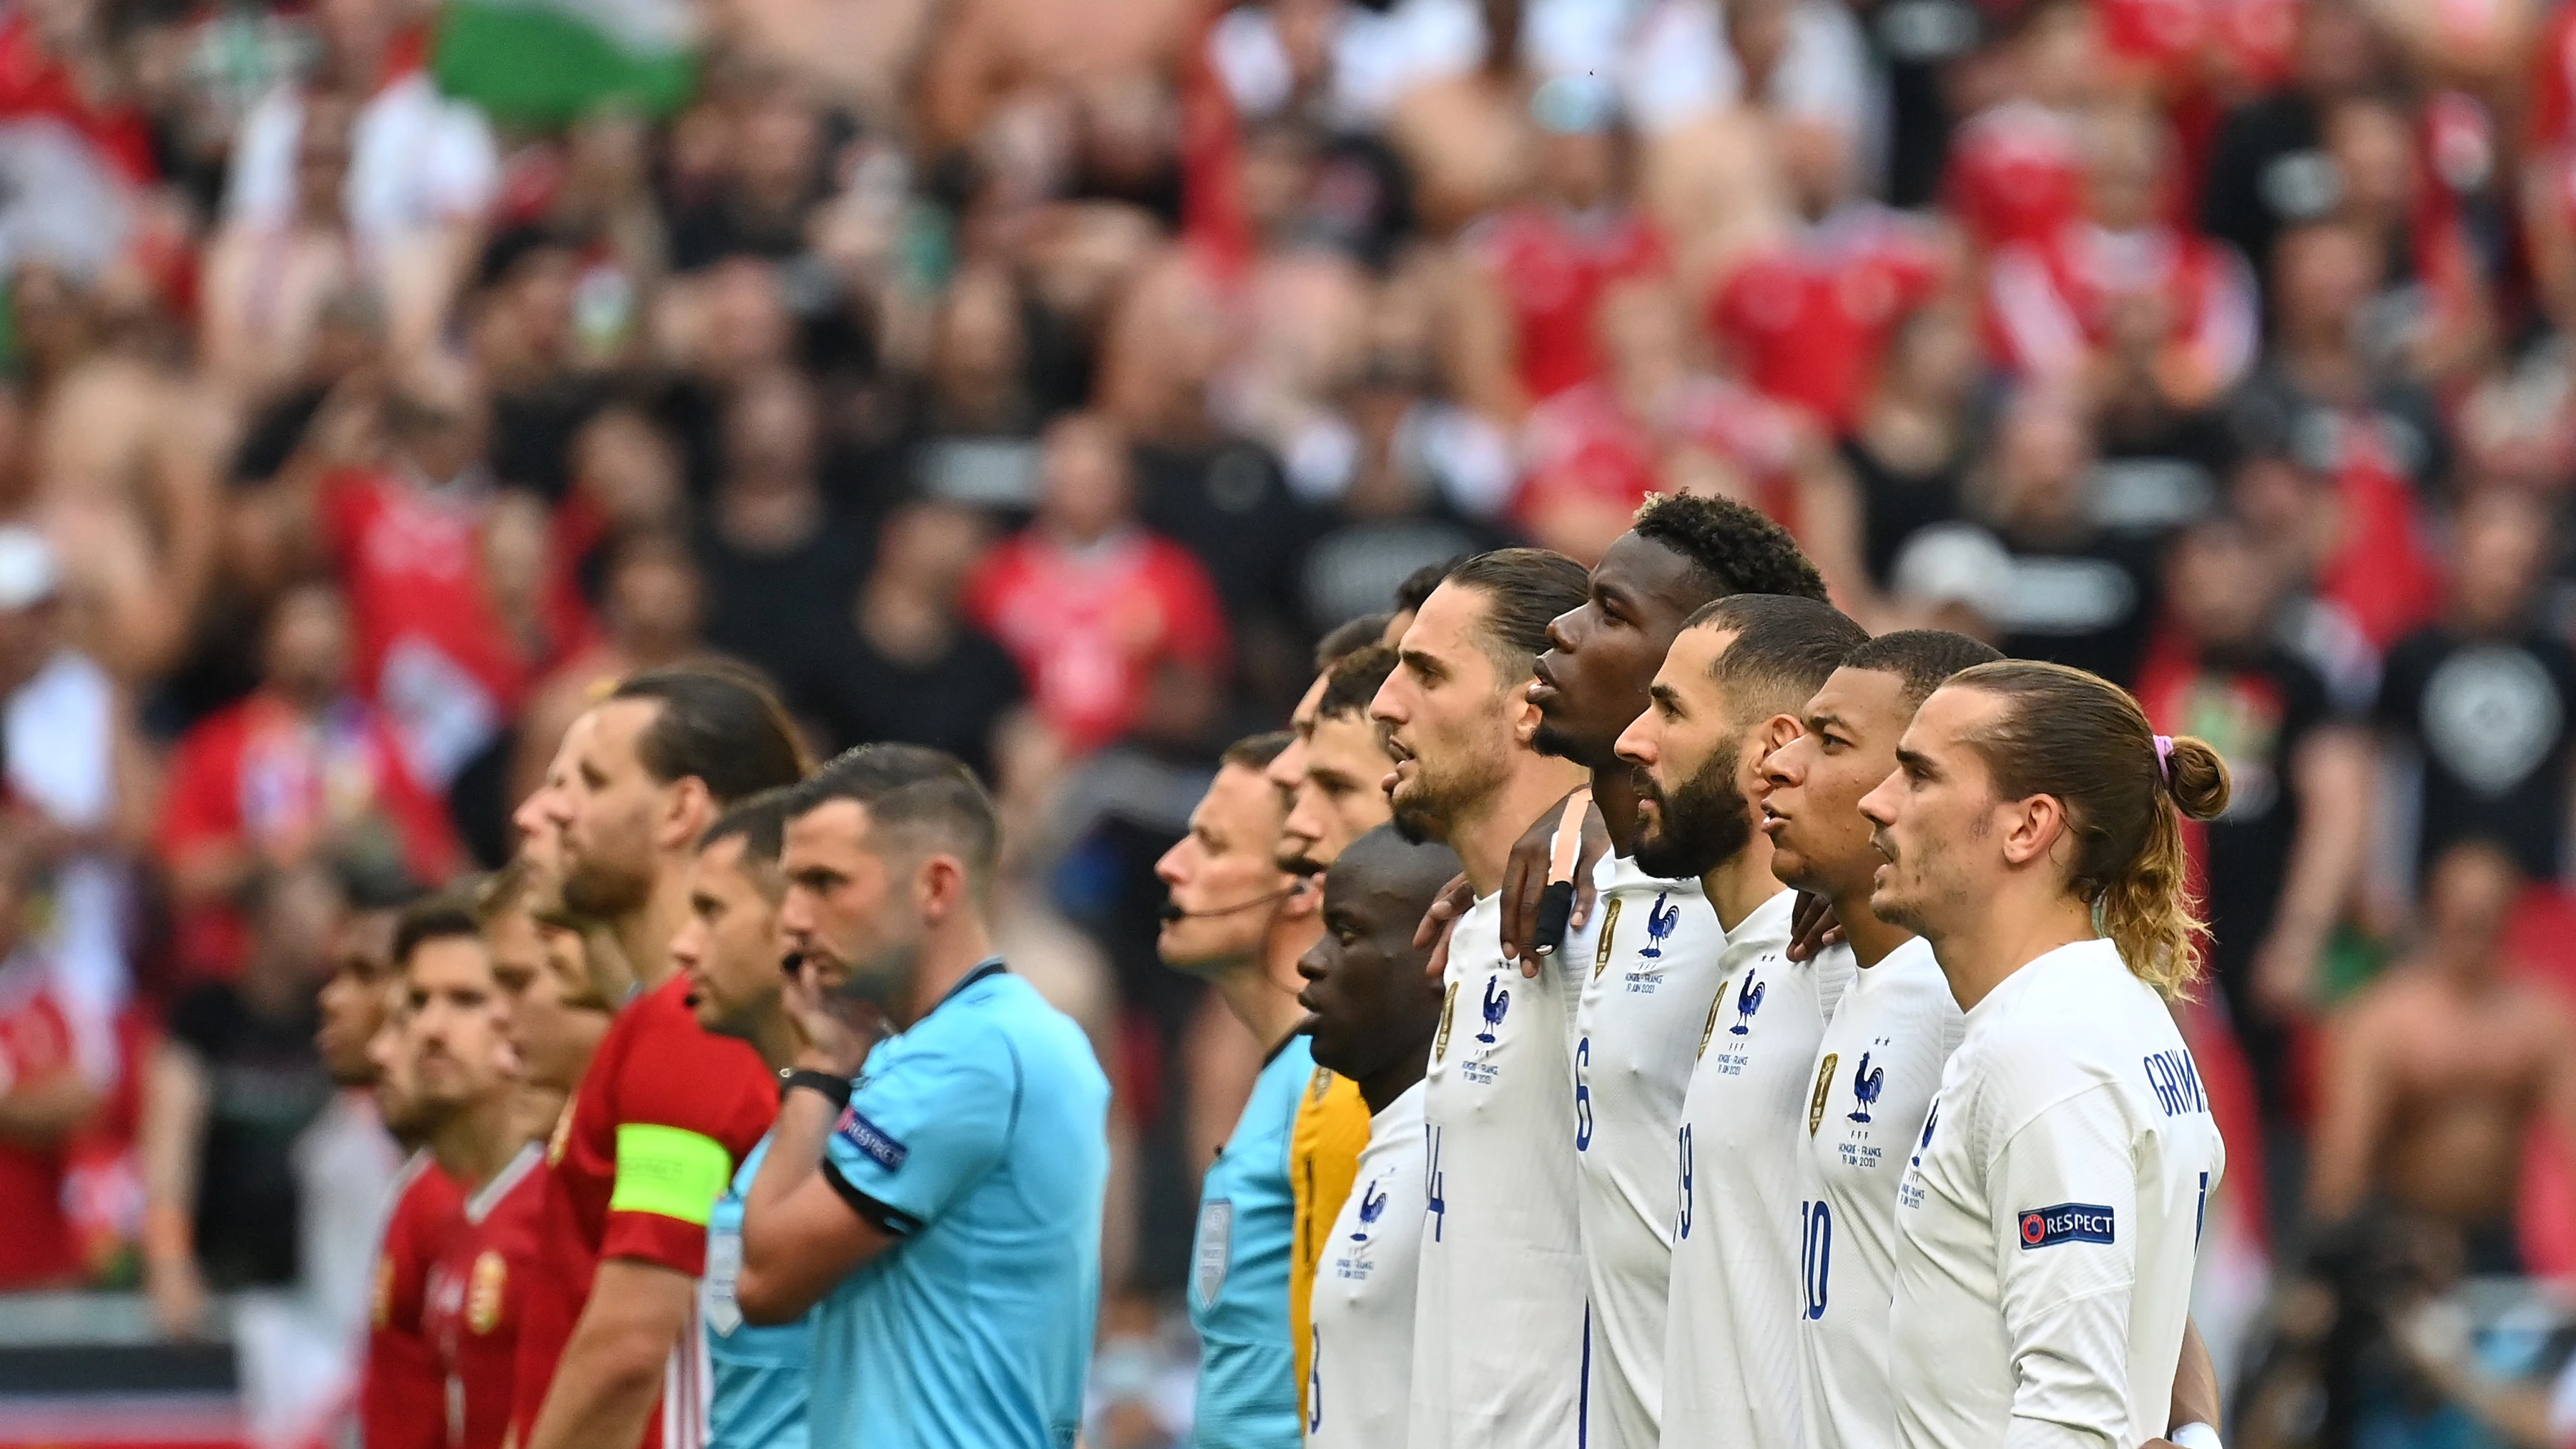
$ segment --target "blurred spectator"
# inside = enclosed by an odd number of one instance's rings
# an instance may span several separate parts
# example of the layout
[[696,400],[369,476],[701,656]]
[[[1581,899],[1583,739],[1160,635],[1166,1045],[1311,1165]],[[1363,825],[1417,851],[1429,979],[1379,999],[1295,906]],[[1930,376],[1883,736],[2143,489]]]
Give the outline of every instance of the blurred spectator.
[[2324,140],[2339,186],[2334,218],[2356,228],[2373,243],[2375,288],[2356,340],[2387,371],[2439,385],[2455,382],[2481,361],[2492,334],[2485,278],[2452,189],[2429,171],[2415,113],[2390,98],[2365,95],[2340,100],[2325,115]]
[[815,649],[831,627],[830,611],[814,608],[814,601],[847,598],[866,567],[869,539],[851,522],[834,516],[815,476],[819,420],[813,387],[800,373],[777,369],[747,379],[736,389],[723,414],[727,466],[698,543],[708,598],[705,632],[708,643],[782,678]]
[[64,1286],[78,1279],[86,1266],[67,1208],[71,1141],[101,1106],[119,1074],[118,1043],[106,1020],[62,991],[52,955],[31,930],[44,918],[46,886],[40,861],[14,833],[0,839],[0,1223],[0,1289]]
[[2322,218],[2337,203],[2341,182],[2332,159],[2323,152],[2326,107],[2386,79],[2388,57],[2384,41],[2375,33],[2364,0],[2303,0],[2296,11],[2291,73],[2286,82],[2239,105],[2226,116],[2214,139],[2198,207],[2201,230],[2213,238],[2234,245],[2258,270],[2271,271],[2275,238],[2286,228]]
[[2524,1142],[2534,1123],[2546,1123],[2562,1142],[2576,1149],[2576,1024],[2558,995],[2516,975],[2503,947],[2504,925],[2522,886],[2514,854],[2482,839],[2464,839],[2443,849],[2428,874],[2422,940],[2416,952],[2338,1013],[2325,1075],[2308,1204],[2319,1221],[2334,1223],[2379,1202],[2451,1235],[2470,1272],[2519,1273],[2523,1261],[2514,1221]]
[[1862,561],[1873,586],[1888,588],[1901,549],[1919,531],[1961,516],[1966,474],[1978,445],[1976,338],[1961,308],[1929,305],[1908,315],[1894,333],[1884,361],[1840,450],[1858,491]]
[[2103,61],[2101,23],[2094,8],[2080,0],[2045,0],[2022,11],[2014,34],[1998,46],[1993,63],[2002,73],[2003,97],[1961,122],[1950,146],[1944,199],[1971,238],[1986,249],[2016,244],[2042,244],[2081,214],[2083,179],[2079,126]]
[[[497,524],[529,514],[501,512],[484,457],[490,415],[479,383],[453,361],[435,358],[405,371],[382,402],[383,457],[366,447],[369,404],[358,394],[316,420],[306,459],[281,485],[306,550],[334,569],[346,594],[354,631],[357,687],[385,711],[412,776],[432,792],[443,793],[499,742],[533,677],[574,632],[566,580],[508,578],[501,566],[528,563],[525,546],[503,551],[487,549]],[[540,544],[540,568],[561,562]],[[546,613],[532,621],[522,612],[533,603]]]
[[1037,513],[1029,528],[987,550],[966,583],[965,615],[1000,641],[1019,663],[1038,715],[1077,756],[1128,734],[1168,744],[1205,743],[1231,648],[1224,608],[1206,571],[1175,543],[1139,527],[1125,447],[1115,428],[1095,416],[1075,415],[1058,420],[1047,430]]
[[1602,364],[1594,327],[1595,306],[1607,286],[1624,278],[1663,272],[1670,266],[1662,238],[1629,204],[1634,144],[1619,115],[1616,91],[1600,79],[1569,77],[1548,80],[1531,93],[1529,113],[1538,131],[1535,196],[1479,223],[1463,242],[1473,266],[1456,342],[1462,391],[1469,402],[1499,420],[1517,420],[1527,409],[1599,374]]
[[295,1145],[332,1099],[333,1087],[314,1045],[317,989],[330,968],[329,948],[342,903],[330,877],[310,868],[262,876],[249,896],[252,946],[240,981],[205,981],[178,999],[148,1077],[140,1142],[146,1187],[145,1281],[164,1330],[185,1337],[200,1330],[210,1291],[292,1284],[299,1274],[301,1206]]
[[784,261],[805,251],[807,215],[822,196],[825,133],[820,116],[791,83],[776,75],[742,78],[741,93],[719,123],[726,131],[721,169],[709,194],[678,207],[671,230],[671,262],[675,269],[689,272],[734,255]]
[[1994,443],[1984,509],[2012,559],[2008,588],[1998,599],[2004,651],[2013,656],[2045,659],[2090,670],[2115,681],[2131,684],[2156,608],[2153,546],[2108,532],[2094,516],[2092,490],[2093,442],[2075,405],[2056,395],[2025,391],[2006,409]]
[[473,107],[441,97],[424,68],[427,28],[385,0],[324,0],[313,13],[322,45],[321,66],[311,81],[278,86],[250,112],[236,141],[224,211],[229,220],[273,226],[286,223],[296,210],[298,157],[307,104],[317,95],[336,94],[356,106],[341,200],[346,223],[362,244],[389,302],[397,347],[406,352],[435,338],[498,184],[498,159],[489,126]]
[[575,437],[604,400],[601,379],[585,367],[575,313],[576,290],[582,276],[579,254],[563,240],[530,226],[500,232],[484,247],[475,293],[467,303],[469,343],[476,364],[491,393],[491,467],[499,482],[529,490],[551,502],[561,501],[569,487]]
[[631,533],[612,545],[601,589],[600,634],[586,649],[564,662],[538,683],[518,724],[507,800],[521,802],[541,787],[546,767],[569,724],[620,678],[686,661],[704,653],[700,627],[706,604],[704,585],[693,554],[678,536],[660,530]]
[[2174,169],[2174,140],[2160,115],[2122,108],[2095,112],[2083,129],[2085,181],[2083,213],[2043,238],[2006,247],[1992,261],[1988,300],[2003,359],[2010,368],[2043,385],[2081,387],[2095,403],[2156,400],[2171,412],[2190,414],[2210,404],[2252,364],[2260,338],[2260,313],[2253,279],[2243,260],[2227,247],[2192,235],[2161,219],[2160,204]]
[[836,751],[879,740],[931,745],[965,760],[983,779],[998,783],[996,735],[1026,697],[1019,666],[997,642],[960,616],[960,594],[987,541],[979,518],[952,505],[920,502],[895,512],[880,533],[875,566],[846,611],[817,629],[815,649],[783,678],[792,707],[822,727],[827,743]]
[[341,96],[326,94],[311,98],[298,131],[292,204],[279,215],[233,217],[215,236],[204,262],[204,310],[199,333],[199,358],[210,380],[248,408],[262,407],[305,383],[326,307],[337,297],[370,286],[340,200],[351,155],[354,105]]
[[2164,562],[2166,625],[2150,648],[2135,691],[2158,731],[2207,739],[2228,762],[2233,792],[2226,813],[2202,827],[2196,852],[2211,935],[2208,965],[2256,1073],[2267,1121],[2288,1126],[2298,1100],[2290,1030],[2321,998],[2324,952],[2358,885],[2368,846],[2374,763],[2366,730],[2337,704],[2317,670],[2278,642],[2279,583],[2239,521],[2221,516],[2185,531]]
[[413,775],[386,716],[351,690],[349,613],[336,591],[314,583],[287,592],[272,608],[265,632],[262,683],[248,698],[198,724],[176,744],[158,840],[177,912],[177,949],[184,973],[228,977],[239,971],[252,945],[235,902],[261,874],[317,866],[443,882],[462,864],[459,848],[440,801]]
[[2402,640],[2390,652],[2376,709],[2378,728],[2418,757],[2421,776],[2414,793],[2410,859],[2427,867],[2459,840],[2492,839],[2534,880],[2556,880],[2564,864],[2570,797],[2569,740],[2576,718],[2576,651],[2535,613],[2542,565],[2550,547],[2550,519],[2537,502],[2517,493],[2492,489],[2466,499],[2458,512],[2455,568],[2444,617]]

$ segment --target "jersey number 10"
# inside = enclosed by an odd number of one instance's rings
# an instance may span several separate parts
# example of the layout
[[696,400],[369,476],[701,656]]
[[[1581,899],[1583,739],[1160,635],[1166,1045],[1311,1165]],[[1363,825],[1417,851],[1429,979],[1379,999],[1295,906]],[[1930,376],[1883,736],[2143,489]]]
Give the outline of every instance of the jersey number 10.
[[1833,1226],[1829,1205],[1821,1200],[1802,1203],[1802,1284],[1805,1318],[1810,1321],[1819,1320],[1824,1316],[1827,1304]]

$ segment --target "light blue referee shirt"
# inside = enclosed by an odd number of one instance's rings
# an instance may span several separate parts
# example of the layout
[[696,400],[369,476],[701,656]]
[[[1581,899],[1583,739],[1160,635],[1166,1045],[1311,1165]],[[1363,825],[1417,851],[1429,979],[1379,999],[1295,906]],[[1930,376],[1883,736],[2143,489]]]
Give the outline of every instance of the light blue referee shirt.
[[1277,1449],[1299,1443],[1300,1421],[1288,1309],[1294,1206],[1287,1160],[1298,1101],[1315,1071],[1309,1043],[1303,1034],[1293,1037],[1264,1065],[1235,1130],[1204,1178],[1187,1305],[1202,1345],[1193,1439],[1200,1449]]
[[764,1327],[744,1324],[736,1297],[741,1264],[741,1232],[745,1199],[771,1143],[766,1135],[745,1158],[727,1191],[714,1203],[708,1225],[706,1272],[700,1284],[712,1380],[709,1449],[807,1449],[807,1367],[810,1313],[791,1324]]
[[842,1281],[813,1311],[808,1417],[817,1449],[1064,1449],[1077,1435],[1098,1303],[1108,1084],[1083,1033],[995,959],[979,967],[929,1014],[873,1051],[824,1153],[824,1176],[859,1210],[903,1239]]

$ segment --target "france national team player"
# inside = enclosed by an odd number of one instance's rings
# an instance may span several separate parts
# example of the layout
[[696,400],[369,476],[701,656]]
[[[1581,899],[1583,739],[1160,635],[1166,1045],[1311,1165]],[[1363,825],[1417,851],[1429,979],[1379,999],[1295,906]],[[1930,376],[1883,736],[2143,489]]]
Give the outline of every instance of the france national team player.
[[1717,991],[1701,1026],[1698,1053],[1675,1136],[1676,1212],[1661,1443],[1671,1449],[1796,1445],[1804,1432],[1797,1338],[1786,1313],[1797,1300],[1797,1162],[1813,1052],[1851,969],[1847,952],[1799,963],[1786,958],[1793,899],[1772,874],[1770,841],[1757,832],[1751,796],[1760,793],[1762,758],[1799,734],[1798,709],[1864,635],[1857,625],[1820,601],[1782,596],[1736,595],[1707,606],[1677,638],[1653,686],[1653,706],[1619,739],[1619,753],[1639,766],[1642,779],[1635,857],[1653,875],[1698,875],[1727,935]]
[[1158,861],[1157,871],[1170,893],[1157,948],[1166,965],[1207,980],[1265,1052],[1265,1062],[1233,1133],[1204,1176],[1188,1293],[1188,1312],[1203,1344],[1193,1438],[1206,1449],[1257,1449],[1296,1438],[1299,1406],[1288,1302],[1296,1211],[1288,1171],[1291,1128],[1315,1070],[1295,996],[1295,962],[1320,931],[1317,893],[1279,864],[1278,849],[1287,801],[1264,773],[1292,737],[1283,732],[1249,738],[1232,746],[1190,820],[1189,832]]
[[1438,1024],[1442,990],[1425,975],[1427,951],[1413,944],[1416,924],[1458,865],[1444,847],[1406,845],[1388,825],[1360,837],[1330,866],[1325,883],[1325,932],[1300,962],[1316,1057],[1325,1066],[1356,1081],[1373,1118],[1355,1177],[1355,1188],[1330,1226],[1312,1293],[1311,1366],[1307,1383],[1305,1432],[1308,1449],[1405,1449],[1420,1257],[1427,1202],[1422,1104],[1424,1070]]
[[[737,1299],[747,1322],[784,1323],[814,1305],[808,1384],[811,1440],[838,1449],[1064,1449],[1076,1436],[1098,1302],[1107,1084],[1081,1031],[993,956],[985,916],[999,833],[992,803],[961,764],[938,751],[881,743],[851,751],[796,788],[783,841],[781,930],[804,964],[789,993],[804,1040],[767,1156],[746,1200]],[[873,1015],[900,1032],[869,1050]]]
[[1515,840],[1583,781],[1579,766],[1538,755],[1530,743],[1538,718],[1526,692],[1548,620],[1581,602],[1585,572],[1570,560],[1537,550],[1507,548],[1460,563],[1427,599],[1400,641],[1400,662],[1371,707],[1388,728],[1394,769],[1393,823],[1409,840],[1438,840],[1456,851],[1477,898],[1453,931],[1444,978],[1444,1004],[1424,1087],[1426,1211],[1418,1275],[1409,1430],[1410,1449],[1556,1449],[1581,1442],[1585,1293],[1572,1159],[1576,1122],[1570,1082],[1574,986],[1557,963],[1530,977],[1503,956],[1499,922],[1502,878]]
[[1878,856],[1857,802],[1896,767],[1896,742],[1921,702],[1951,673],[2001,656],[1975,639],[1939,631],[1909,629],[1860,644],[1803,707],[1803,733],[1767,757],[1763,828],[1773,842],[1773,872],[1785,883],[1830,901],[1848,937],[1856,973],[1827,1024],[1813,1064],[1801,1133],[1799,1328],[1808,1445],[1816,1449],[1890,1449],[1897,1413],[1888,1386],[1888,1328],[1894,1291],[1896,1190],[1948,1058],[1963,1030],[1962,1015],[1926,942],[1872,914],[1869,903]]
[[[1635,818],[1634,771],[1614,753],[1619,734],[1645,709],[1656,672],[1691,613],[1716,598],[1736,592],[1824,599],[1825,584],[1787,532],[1751,508],[1725,500],[1659,494],[1639,509],[1633,529],[1612,543],[1591,573],[1586,601],[1552,621],[1529,695],[1540,715],[1536,747],[1591,770],[1592,799],[1615,847],[1594,871],[1599,898],[1563,956],[1579,983],[1574,1054],[1578,1204],[1589,1294],[1588,1444],[1594,1449],[1650,1449],[1659,1442],[1676,1187],[1674,1144],[1703,1022],[1717,987],[1725,938],[1698,878],[1659,879],[1638,866],[1631,852]],[[1546,871],[1548,832],[1532,831],[1515,847],[1514,872]]]
[[[778,869],[788,792],[774,789],[732,806],[702,834],[688,881],[688,916],[668,947],[673,963],[688,984],[690,1006],[705,1029],[749,1042],[773,1071],[793,1068],[798,1041],[784,995],[777,913],[785,882]],[[709,1449],[803,1449],[807,1442],[806,1383],[810,1314],[788,1324],[764,1327],[745,1323],[735,1294],[741,1266],[743,1205],[773,1139],[765,1136],[744,1159],[709,1219],[707,1269],[699,1288],[710,1374]]]
[[1883,855],[1871,901],[1877,914],[1928,939],[1967,1021],[1901,1180],[1890,1363],[1899,1445],[1943,1449],[2139,1444],[2165,1427],[2186,1334],[2186,1312],[2204,1206],[2224,1170],[2224,1153],[2198,1074],[2162,997],[2193,977],[2197,926],[2187,894],[2182,819],[2215,817],[2229,795],[2224,762],[2202,741],[2156,737],[2133,699],[2098,677],[2053,665],[2007,660],[1962,671],[1929,696],[1899,741],[1899,769],[1861,801]]

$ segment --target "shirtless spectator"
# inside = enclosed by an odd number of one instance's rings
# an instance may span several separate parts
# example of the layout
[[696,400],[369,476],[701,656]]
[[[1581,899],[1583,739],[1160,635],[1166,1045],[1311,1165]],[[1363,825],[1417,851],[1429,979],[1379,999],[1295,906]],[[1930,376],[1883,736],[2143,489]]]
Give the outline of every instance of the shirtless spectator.
[[323,94],[310,99],[297,139],[292,207],[284,216],[233,216],[217,231],[205,257],[198,355],[207,380],[245,410],[261,408],[303,385],[326,305],[359,284],[364,276],[341,198],[349,165],[355,107],[342,96]]
[[2576,1020],[2551,990],[2515,975],[2504,953],[2503,930],[2522,881],[2513,857],[2494,844],[2473,840],[2454,845],[2434,866],[2427,889],[2423,941],[2412,957],[2391,969],[2338,1014],[2325,1069],[2309,1196],[2313,1216],[2334,1223],[2377,1201],[2459,1234],[2472,1271],[2521,1272],[2513,1219],[2530,1128],[2543,1120],[2576,1147]]

